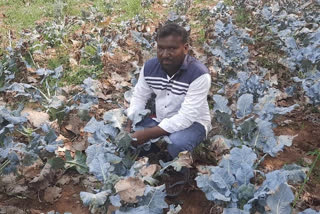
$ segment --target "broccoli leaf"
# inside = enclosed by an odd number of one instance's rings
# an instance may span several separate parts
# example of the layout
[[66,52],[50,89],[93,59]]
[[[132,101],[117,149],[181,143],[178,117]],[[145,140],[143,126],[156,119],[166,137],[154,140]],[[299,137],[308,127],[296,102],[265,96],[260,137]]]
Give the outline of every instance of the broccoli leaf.
[[87,192],[80,192],[80,197],[84,205],[87,206],[91,205],[94,206],[102,206],[106,201],[108,197],[111,192],[110,190],[106,190],[108,191],[103,191],[95,194]]
[[267,204],[270,208],[272,212],[272,213],[281,214],[291,214],[291,208],[290,203],[294,200],[294,196],[291,189],[290,188],[287,184],[282,183],[279,187],[275,192],[275,193],[268,196],[267,200]]
[[246,116],[252,112],[253,104],[253,95],[251,94],[244,94],[240,96],[237,103],[237,111],[236,113],[237,117],[241,119],[242,118]]

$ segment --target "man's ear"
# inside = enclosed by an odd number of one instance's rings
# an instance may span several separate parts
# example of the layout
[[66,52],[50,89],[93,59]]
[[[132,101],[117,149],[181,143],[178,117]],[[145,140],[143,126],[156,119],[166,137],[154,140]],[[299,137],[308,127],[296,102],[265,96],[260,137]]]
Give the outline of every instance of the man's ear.
[[189,49],[189,45],[190,44],[186,43],[184,45],[184,54],[187,54]]

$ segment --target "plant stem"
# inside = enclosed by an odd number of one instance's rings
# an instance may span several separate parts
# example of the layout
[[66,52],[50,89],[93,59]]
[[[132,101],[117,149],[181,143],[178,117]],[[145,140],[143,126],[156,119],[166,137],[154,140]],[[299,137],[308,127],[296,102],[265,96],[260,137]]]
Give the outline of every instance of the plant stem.
[[76,162],[72,161],[67,161],[64,163],[73,164],[79,166],[83,168],[88,169],[88,167],[86,165],[80,164]]
[[4,168],[10,164],[10,160],[6,160],[0,167],[0,175],[1,175]]
[[312,172],[316,164],[318,159],[320,159],[320,151],[318,151],[316,152],[317,156],[315,160],[314,160],[309,171],[308,172],[306,178],[305,178],[303,183],[300,187],[298,193],[295,198],[294,202],[293,203],[293,209],[296,206],[297,202],[300,197],[300,195],[301,195],[305,185],[309,179]]

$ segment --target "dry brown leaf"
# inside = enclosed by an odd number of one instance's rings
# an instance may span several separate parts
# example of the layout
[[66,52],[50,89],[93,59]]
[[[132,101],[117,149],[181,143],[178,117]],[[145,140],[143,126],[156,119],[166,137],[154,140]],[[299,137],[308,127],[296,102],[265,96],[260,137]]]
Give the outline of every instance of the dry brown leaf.
[[57,181],[57,183],[55,184],[62,186],[70,183],[71,179],[70,176],[64,175]]
[[53,169],[49,163],[46,163],[42,170],[41,170],[40,174],[31,181],[29,182],[29,186],[35,189],[39,190],[43,190],[47,188],[55,179],[56,177],[60,177],[64,171],[60,170]]
[[220,136],[215,136],[212,140],[211,138],[211,142],[208,148],[208,149],[214,153],[216,158],[220,160],[223,154],[230,149],[227,143],[225,141],[227,140],[224,137]]
[[19,170],[23,176],[27,179],[31,179],[35,177],[40,173],[41,169],[42,168],[44,164],[42,160],[41,159],[37,159],[32,165],[28,166],[23,166],[19,167]]
[[50,117],[49,114],[48,114],[44,112],[40,112],[32,109],[28,107],[25,107],[21,113],[22,115],[26,115],[26,117],[29,121],[34,127],[39,128],[42,124],[51,122],[50,121],[49,118]]
[[152,164],[148,166],[143,166],[139,171],[139,173],[142,177],[146,177],[150,176],[150,177],[154,175],[157,171],[159,171],[161,167],[159,165],[155,164]]
[[177,163],[181,165],[182,166],[189,167],[187,168],[192,168],[192,166],[191,166],[193,162],[192,156],[190,152],[186,151],[181,152],[179,153]]
[[55,186],[53,187],[49,187],[45,189],[44,196],[44,200],[47,202],[52,203],[58,199],[60,197],[61,197],[62,188],[60,188]]
[[86,149],[88,146],[88,144],[86,140],[82,139],[83,140],[77,141],[72,142],[72,148],[76,151],[82,151],[86,150]]
[[130,178],[123,179],[117,182],[115,186],[116,191],[120,196],[121,200],[122,200],[128,203],[134,203],[138,202],[137,198],[135,197],[139,196],[143,196],[146,187],[142,179],[138,178],[128,177]]
[[226,85],[225,91],[227,92],[225,93],[227,98],[231,98],[237,91],[239,88],[241,84],[240,83],[236,83],[234,84],[230,87],[231,86]]
[[11,214],[24,214],[26,213],[22,210],[16,207],[12,206],[4,206],[0,205],[0,213]]
[[0,192],[4,192],[9,195],[15,195],[19,194],[24,193],[27,191],[28,187],[24,185],[25,181],[26,180],[22,179],[18,180],[17,177],[12,174],[8,174],[10,175],[2,175],[1,179],[0,180]]
[[70,114],[69,119],[66,126],[65,125],[65,129],[66,129],[77,135],[80,135],[80,129],[84,126],[84,122],[81,120],[77,114]]
[[28,76],[27,79],[28,83],[36,83],[39,81],[37,79],[31,76]]

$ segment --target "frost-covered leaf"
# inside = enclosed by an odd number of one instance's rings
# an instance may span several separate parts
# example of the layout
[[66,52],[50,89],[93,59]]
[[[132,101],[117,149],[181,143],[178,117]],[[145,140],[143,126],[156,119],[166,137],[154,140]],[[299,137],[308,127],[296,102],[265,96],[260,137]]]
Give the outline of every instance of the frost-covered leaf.
[[230,109],[227,105],[228,104],[228,100],[224,97],[220,95],[215,95],[214,94],[213,99],[215,102],[214,107],[214,111],[219,111],[223,113],[231,114],[231,110]]
[[242,118],[246,116],[252,112],[253,104],[253,95],[251,94],[244,94],[240,96],[237,103],[237,113],[236,113],[238,118]]
[[94,194],[95,193],[84,192],[80,192],[80,197],[84,205],[87,206],[91,205],[96,206],[102,206],[106,201],[111,192],[110,190],[106,190],[108,191],[104,191]]
[[290,205],[293,200],[294,200],[294,196],[289,186],[283,183],[279,186],[279,187],[275,192],[274,194],[270,195],[267,199],[267,204],[270,209],[271,209],[272,213],[279,214],[291,214],[291,207]]

